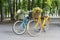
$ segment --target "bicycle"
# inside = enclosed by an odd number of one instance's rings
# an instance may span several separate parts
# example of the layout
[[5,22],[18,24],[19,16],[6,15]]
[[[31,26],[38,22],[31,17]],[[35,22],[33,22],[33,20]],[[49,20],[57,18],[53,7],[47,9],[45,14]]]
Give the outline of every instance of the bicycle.
[[[41,17],[38,17],[37,21],[36,19],[35,20],[31,20],[28,22],[28,24],[27,24],[27,30],[30,36],[31,35],[31,36],[35,36],[41,34],[39,32],[41,32],[43,30],[45,32],[48,29],[49,26],[48,25],[50,24],[48,22],[49,21],[49,17],[47,16],[44,17],[44,20],[42,21]],[[34,25],[33,27],[32,25]],[[38,34],[36,34],[37,32]],[[30,31],[33,31],[33,32]],[[36,29],[37,28],[37,29]],[[35,29],[35,30],[34,29]],[[34,32],[34,33],[33,33]]]
[[[13,32],[19,35],[19,34],[23,34],[27,29],[27,33],[28,31],[29,35],[34,36],[36,36],[40,34],[41,30],[47,29],[43,27],[46,25],[45,24],[48,19],[49,18],[48,16],[46,20],[46,18],[44,18],[44,21],[41,25],[41,17],[37,17],[39,18],[36,20],[30,20],[26,18],[28,17],[26,17],[22,20],[24,21],[16,21],[13,26]],[[17,23],[18,23],[18,24],[17,25]],[[34,26],[33,27],[33,25],[34,25]],[[17,30],[17,28],[18,28],[18,29]],[[30,30],[31,30],[31,31],[30,32]]]
[[14,33],[19,34],[17,35],[22,34],[26,31],[26,26],[28,22],[28,18],[27,20],[26,16],[23,20],[19,20],[15,22],[12,29]]

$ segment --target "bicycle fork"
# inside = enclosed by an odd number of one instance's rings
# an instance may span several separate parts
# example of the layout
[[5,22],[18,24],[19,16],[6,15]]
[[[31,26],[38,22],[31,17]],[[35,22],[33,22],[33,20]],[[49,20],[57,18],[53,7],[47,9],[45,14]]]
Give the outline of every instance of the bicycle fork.
[[45,18],[44,19],[44,20],[41,26],[42,31],[44,29],[44,25],[45,25],[47,20],[48,20],[49,17]]

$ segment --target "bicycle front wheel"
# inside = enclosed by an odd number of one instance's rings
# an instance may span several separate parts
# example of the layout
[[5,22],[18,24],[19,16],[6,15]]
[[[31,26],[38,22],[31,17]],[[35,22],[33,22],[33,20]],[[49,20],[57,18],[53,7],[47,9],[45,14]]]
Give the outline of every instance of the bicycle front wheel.
[[27,25],[27,30],[29,35],[34,36],[38,36],[39,35],[41,30],[40,24],[39,22],[37,26],[36,27],[37,21],[38,20],[30,20]]
[[16,21],[13,26],[13,32],[17,34],[22,34],[26,31],[26,27],[23,22],[24,21]]

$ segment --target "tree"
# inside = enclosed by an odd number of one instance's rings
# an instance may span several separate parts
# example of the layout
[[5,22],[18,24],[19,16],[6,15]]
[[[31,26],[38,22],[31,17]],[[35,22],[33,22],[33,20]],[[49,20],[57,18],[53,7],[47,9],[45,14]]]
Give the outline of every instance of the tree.
[[9,8],[9,9],[11,16],[11,20],[14,20],[14,16],[12,6],[11,0],[8,0]]
[[3,5],[3,0],[0,0],[0,9],[1,19],[1,23],[3,20],[3,15],[2,11]]
[[26,12],[27,8],[27,0],[22,0],[22,10],[23,8]]
[[28,0],[28,10],[30,10],[30,0]]

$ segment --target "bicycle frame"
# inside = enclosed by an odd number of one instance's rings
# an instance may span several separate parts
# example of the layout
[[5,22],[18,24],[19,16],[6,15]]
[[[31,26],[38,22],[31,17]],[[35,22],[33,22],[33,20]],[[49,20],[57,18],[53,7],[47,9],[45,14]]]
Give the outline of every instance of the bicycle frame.
[[28,20],[26,16],[23,20],[22,24],[19,26],[24,28],[27,24],[28,22]]

